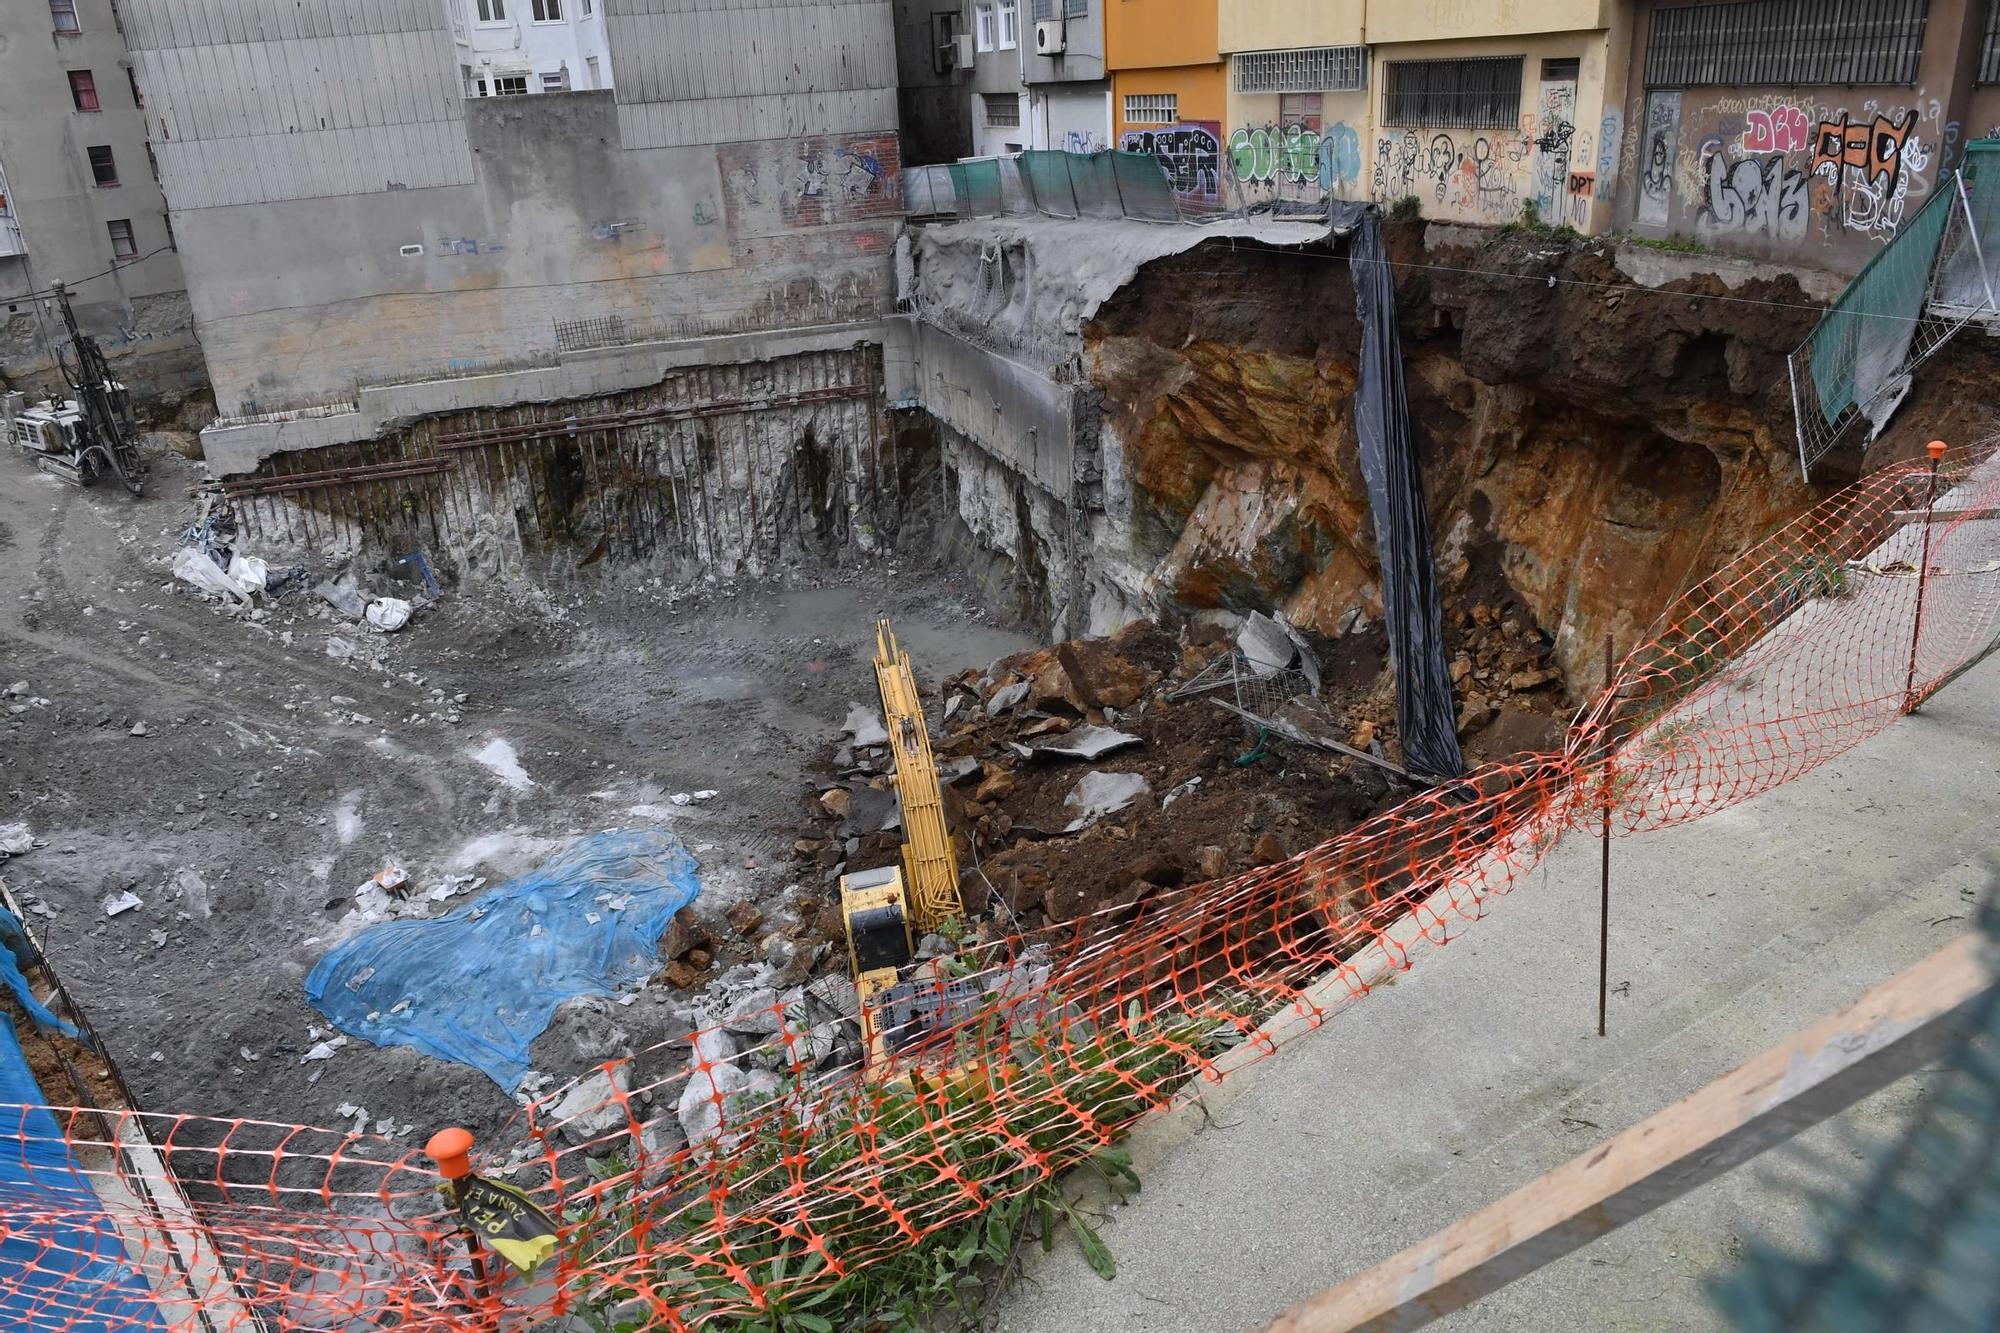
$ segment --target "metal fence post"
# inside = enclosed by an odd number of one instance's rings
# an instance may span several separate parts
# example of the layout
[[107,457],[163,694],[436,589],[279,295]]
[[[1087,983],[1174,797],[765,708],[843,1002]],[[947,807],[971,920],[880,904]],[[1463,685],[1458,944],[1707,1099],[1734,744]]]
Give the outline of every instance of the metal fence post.
[[1943,440],[1933,440],[1927,446],[1930,459],[1923,519],[1920,560],[1918,567],[1917,591],[1904,702],[1902,713],[1907,714],[1915,711],[1919,702],[1916,691],[1915,679],[1922,626],[1939,463],[1948,448]]

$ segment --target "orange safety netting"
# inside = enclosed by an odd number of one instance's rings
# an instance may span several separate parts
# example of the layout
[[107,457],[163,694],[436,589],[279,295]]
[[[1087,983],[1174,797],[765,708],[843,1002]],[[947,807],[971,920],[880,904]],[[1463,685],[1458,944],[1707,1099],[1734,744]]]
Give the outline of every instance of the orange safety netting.
[[[1285,863],[975,947],[926,974],[943,1018],[902,1046],[896,1079],[815,1078],[816,1035],[779,1010],[768,1046],[721,1062],[698,1033],[694,1068],[639,1086],[636,1070],[682,1065],[681,1043],[625,1061],[614,1102],[556,1121],[554,1092],[522,1112],[531,1152],[480,1170],[525,1188],[563,1224],[556,1255],[533,1278],[490,1286],[476,1278],[428,1161],[388,1139],[305,1127],[179,1117],[19,1109],[19,1168],[39,1189],[0,1188],[0,1309],[38,1301],[42,1328],[90,1328],[112,1278],[78,1276],[79,1237],[147,1277],[158,1316],[119,1327],[268,1330],[527,1328],[553,1315],[591,1312],[605,1326],[677,1328],[795,1308],[843,1278],[1020,1195],[1111,1143],[1132,1125],[1313,1029],[1479,917],[1568,831],[1654,829],[1698,818],[1798,777],[1882,729],[1992,647],[2000,617],[2000,460],[1990,446],[1952,454],[1934,476],[1926,462],[1887,468],[1832,498],[1679,598],[1570,729],[1562,752],[1484,769],[1423,794]],[[721,1113],[717,1136],[692,1145],[659,1131],[679,1106],[707,1100]],[[779,1073],[778,1090],[747,1106],[734,1068],[752,1060]]]

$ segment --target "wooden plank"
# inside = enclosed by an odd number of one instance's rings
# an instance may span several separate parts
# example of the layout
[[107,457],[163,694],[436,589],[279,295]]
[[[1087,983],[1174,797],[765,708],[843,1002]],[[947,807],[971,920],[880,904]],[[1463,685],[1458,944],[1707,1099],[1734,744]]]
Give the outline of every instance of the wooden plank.
[[1433,786],[1442,780],[1412,773],[1371,753],[1330,738],[1310,734],[1293,724],[1280,719],[1265,718],[1220,699],[1210,699],[1214,705],[1268,730],[1285,740],[1343,755],[1371,764],[1388,772],[1405,782],[1423,786]]
[[1983,935],[1969,934],[1702,1089],[1495,1203],[1335,1287],[1299,1303],[1268,1324],[1268,1333],[1324,1333],[1417,1328],[1456,1310],[1674,1199],[1827,1118],[1935,1058],[1954,1034],[1958,1017],[2000,982],[2000,958]]

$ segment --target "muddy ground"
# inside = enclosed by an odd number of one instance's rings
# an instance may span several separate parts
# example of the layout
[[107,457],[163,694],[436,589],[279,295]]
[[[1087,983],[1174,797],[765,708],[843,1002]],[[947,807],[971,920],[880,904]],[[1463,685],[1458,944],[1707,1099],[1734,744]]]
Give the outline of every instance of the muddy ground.
[[[804,829],[802,774],[855,701],[873,700],[872,619],[889,614],[925,681],[1028,647],[1029,636],[991,622],[947,572],[888,562],[796,579],[741,597],[726,586],[675,599],[630,571],[586,570],[563,596],[452,589],[398,634],[381,635],[324,607],[308,588],[277,600],[260,619],[224,613],[171,579],[168,568],[200,472],[175,458],[158,460],[147,498],[67,486],[7,458],[0,493],[0,685],[26,684],[0,711],[0,825],[25,820],[43,845],[0,866],[12,888],[54,915],[34,915],[51,957],[146,1109],[338,1125],[352,1106],[412,1145],[447,1122],[490,1134],[515,1106],[484,1074],[406,1051],[350,1042],[329,1060],[301,1062],[325,1022],[304,1001],[302,979],[328,946],[355,928],[355,888],[392,861],[423,887],[453,873],[497,879],[530,868],[575,834],[616,826],[665,825],[681,837],[703,867],[703,909],[716,916],[747,896],[780,926],[797,895],[791,845]],[[632,1050],[686,1032],[695,998],[659,980],[631,1004],[588,1019],[593,1035]],[[536,1049],[538,1067],[563,1079],[604,1058],[564,1017]],[[129,890],[145,905],[107,918],[103,900]],[[717,790],[708,802],[676,807],[673,793]],[[382,592],[416,593],[371,570],[367,581]]]

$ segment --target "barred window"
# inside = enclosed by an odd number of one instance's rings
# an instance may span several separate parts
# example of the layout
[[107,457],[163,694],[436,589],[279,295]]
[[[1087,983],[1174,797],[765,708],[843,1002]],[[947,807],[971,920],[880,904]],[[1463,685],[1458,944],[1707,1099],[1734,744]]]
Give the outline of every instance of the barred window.
[[1017,126],[1021,124],[1020,102],[1017,94],[983,94],[987,125],[992,126]]
[[1384,70],[1383,115],[1385,125],[1422,128],[1511,128],[1519,123],[1523,56],[1385,62]]
[[2000,0],[1990,0],[1984,30],[1978,79],[1982,83],[2000,82]]
[[1352,45],[1236,53],[1231,58],[1235,91],[1249,93],[1332,91],[1355,91],[1366,87],[1367,58],[1365,46]]
[[1055,0],[1031,0],[1030,11],[1030,21],[1035,22],[1051,21],[1055,16]]
[[1927,17],[1927,0],[1741,0],[1737,3],[1689,5],[1654,10],[1646,54],[1646,81],[1649,86],[1840,84],[1910,84],[1916,80]]
[[1178,120],[1177,107],[1177,94],[1127,94],[1124,98],[1124,120],[1129,124],[1173,124]]
[[1065,0],[1064,7],[1064,18],[1086,18],[1089,13],[1089,0]]

